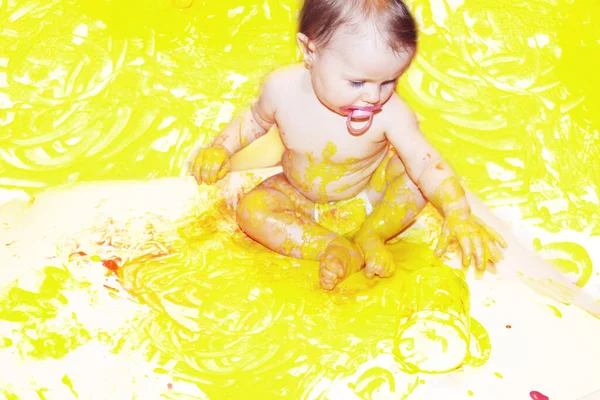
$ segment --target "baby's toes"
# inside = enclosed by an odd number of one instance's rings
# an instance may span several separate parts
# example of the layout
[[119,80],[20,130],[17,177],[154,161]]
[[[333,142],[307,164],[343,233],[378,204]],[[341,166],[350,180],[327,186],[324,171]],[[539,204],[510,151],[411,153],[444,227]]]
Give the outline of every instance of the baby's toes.
[[344,266],[347,262],[346,257],[343,257],[343,259],[339,255],[335,257],[333,256],[329,257],[326,263],[322,266],[333,275],[332,276],[339,278],[343,278],[345,276],[346,270]]
[[336,282],[335,278],[332,278],[328,276],[321,275],[320,281],[320,285],[322,289],[327,290],[332,290],[336,287]]
[[326,290],[330,290],[334,288],[336,283],[336,279],[337,279],[334,274],[333,274],[329,271],[321,267],[320,272],[320,284],[322,288]]
[[393,276],[395,272],[395,264],[393,256],[388,250],[383,250],[376,253],[370,254],[366,256],[366,261],[365,274],[367,278],[372,278],[376,275],[382,278],[387,278]]
[[375,252],[370,252],[365,255],[365,270],[364,272],[366,277],[370,279],[376,275],[378,270],[381,263],[379,259],[379,254]]
[[336,257],[332,255],[327,255],[321,260],[320,267],[320,283],[322,288],[326,290],[332,290],[336,285],[339,280],[339,272],[340,268],[343,272],[343,266],[340,260]]
[[392,253],[386,250],[386,251],[380,254],[381,262],[375,273],[382,278],[387,278],[393,276],[395,272],[395,264]]

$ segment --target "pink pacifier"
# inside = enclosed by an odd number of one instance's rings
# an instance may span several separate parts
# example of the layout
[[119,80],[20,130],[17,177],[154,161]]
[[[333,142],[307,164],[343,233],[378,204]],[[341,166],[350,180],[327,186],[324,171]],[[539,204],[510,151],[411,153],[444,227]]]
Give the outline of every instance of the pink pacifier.
[[[347,120],[347,125],[348,129],[352,135],[356,136],[364,134],[372,125],[373,117],[374,112],[381,110],[381,105],[377,105],[375,106],[344,106],[339,109],[344,113],[348,113]],[[366,125],[361,128],[354,128],[352,125],[352,119],[365,119],[368,118]]]

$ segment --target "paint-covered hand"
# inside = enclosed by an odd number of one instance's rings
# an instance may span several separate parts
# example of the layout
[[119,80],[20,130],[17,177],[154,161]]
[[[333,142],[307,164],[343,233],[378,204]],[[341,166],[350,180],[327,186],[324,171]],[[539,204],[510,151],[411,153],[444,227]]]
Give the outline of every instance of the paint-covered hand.
[[192,166],[192,174],[198,183],[212,184],[225,177],[230,168],[230,157],[229,153],[225,147],[219,145],[211,147],[205,148],[200,150]]
[[469,267],[474,256],[476,268],[481,270],[485,269],[488,261],[495,263],[499,262],[502,258],[501,252],[498,245],[505,249],[508,246],[502,236],[478,218],[472,215],[457,211],[446,216],[443,225],[440,238],[435,252],[436,256],[440,256],[446,251],[449,244],[454,241],[458,243],[462,252],[462,261],[463,267]]

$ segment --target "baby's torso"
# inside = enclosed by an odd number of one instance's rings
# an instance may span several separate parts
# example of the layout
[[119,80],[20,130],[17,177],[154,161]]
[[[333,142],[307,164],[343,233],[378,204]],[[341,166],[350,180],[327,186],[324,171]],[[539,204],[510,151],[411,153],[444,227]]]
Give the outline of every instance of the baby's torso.
[[388,143],[385,138],[383,126],[378,115],[375,116],[372,127],[362,136],[353,136],[348,131],[345,117],[333,112],[320,103],[313,93],[309,93],[300,85],[300,74],[303,72],[295,67],[283,72],[290,75],[281,83],[285,86],[285,96],[280,96],[276,108],[276,121],[285,149],[282,160],[284,174],[293,186],[309,199],[318,202],[336,201],[352,197],[364,189],[378,166],[388,152]]

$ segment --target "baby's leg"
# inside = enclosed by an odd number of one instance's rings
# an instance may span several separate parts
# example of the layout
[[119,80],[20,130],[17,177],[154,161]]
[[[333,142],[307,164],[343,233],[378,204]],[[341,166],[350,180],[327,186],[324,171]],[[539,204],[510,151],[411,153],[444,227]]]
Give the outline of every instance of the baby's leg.
[[351,273],[360,270],[364,264],[362,255],[358,247],[346,239],[324,228],[314,221],[314,203],[299,193],[281,173],[266,180],[242,198],[237,207],[238,224],[247,235],[275,252],[288,256],[310,260],[320,261],[320,280],[322,288],[332,290],[338,282]]
[[385,166],[385,177],[381,177],[381,184],[375,189],[377,198],[374,202],[375,208],[363,224],[354,240],[362,250],[365,260],[365,275],[370,278],[376,275],[383,277],[392,276],[395,271],[395,265],[392,254],[384,245],[387,240],[397,235],[413,222],[418,213],[422,210],[427,203],[416,185],[407,175],[403,163],[395,154]]

